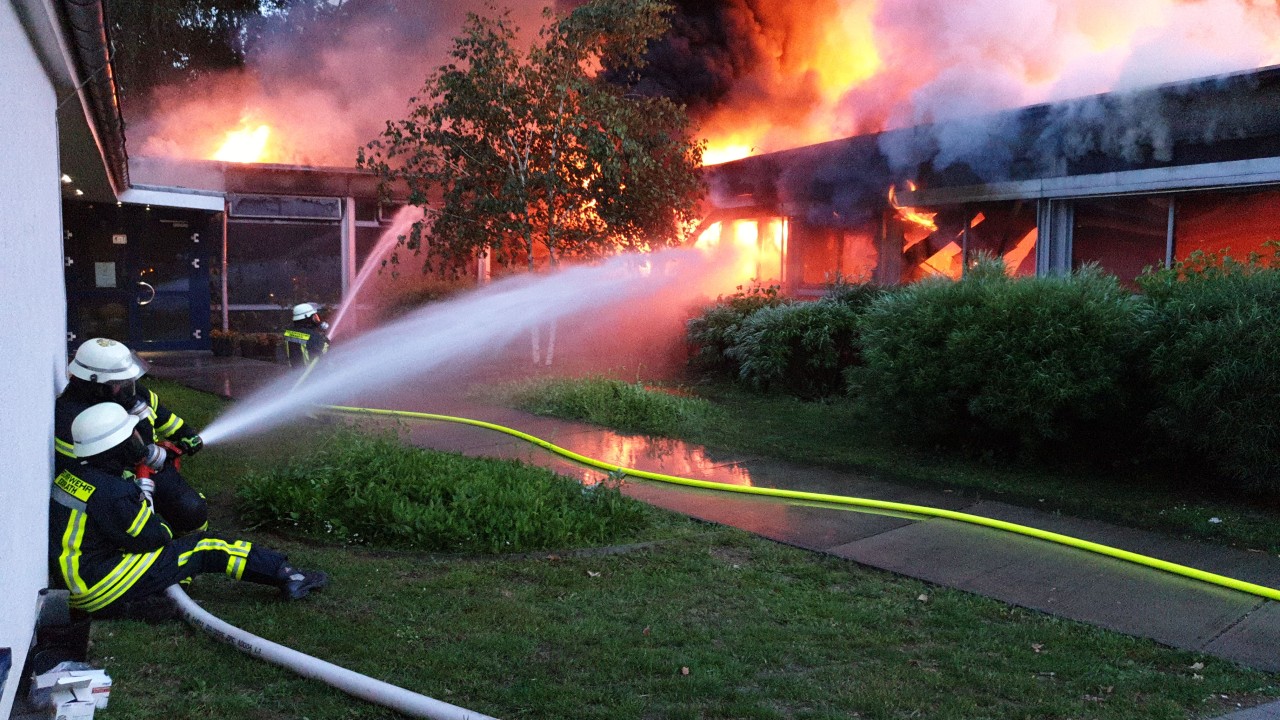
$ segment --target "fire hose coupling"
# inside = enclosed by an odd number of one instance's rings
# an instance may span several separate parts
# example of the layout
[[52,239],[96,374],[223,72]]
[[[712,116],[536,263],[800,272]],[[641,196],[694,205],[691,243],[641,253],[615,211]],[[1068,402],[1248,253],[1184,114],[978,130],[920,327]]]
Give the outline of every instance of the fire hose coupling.
[[153,443],[147,446],[146,455],[142,463],[152,471],[157,472],[161,471],[168,458],[168,453],[165,448]]
[[155,483],[151,477],[152,469],[145,461],[138,464],[135,470],[135,483],[143,495],[148,504],[154,505],[153,496],[155,489]]
[[134,403],[128,410],[129,415],[135,416],[143,420],[148,419],[150,412],[150,406],[140,397],[135,399]]

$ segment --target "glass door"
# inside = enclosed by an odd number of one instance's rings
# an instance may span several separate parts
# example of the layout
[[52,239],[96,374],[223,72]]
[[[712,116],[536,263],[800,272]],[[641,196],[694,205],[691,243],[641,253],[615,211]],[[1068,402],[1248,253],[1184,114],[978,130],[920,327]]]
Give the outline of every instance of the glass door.
[[201,350],[209,348],[210,298],[208,261],[221,243],[217,213],[177,209],[68,203],[64,211],[65,240],[64,245],[68,299],[68,343],[72,351],[87,338],[106,337],[121,340],[132,348],[142,350]]

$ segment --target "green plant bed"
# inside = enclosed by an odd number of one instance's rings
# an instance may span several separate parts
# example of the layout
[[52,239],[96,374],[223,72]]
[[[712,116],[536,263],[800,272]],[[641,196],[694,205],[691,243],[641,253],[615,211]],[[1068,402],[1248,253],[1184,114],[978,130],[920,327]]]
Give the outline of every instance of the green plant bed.
[[335,432],[317,445],[323,449],[277,468],[249,473],[239,490],[243,516],[250,521],[344,543],[367,543],[381,546],[452,552],[519,552],[606,544],[629,538],[649,524],[653,513],[647,506],[623,496],[615,485],[601,484],[589,488],[549,471],[512,461],[473,458],[405,446],[390,435],[374,435],[349,430]]
[[719,420],[719,412],[714,406],[702,399],[647,386],[598,376],[578,379],[543,379],[511,384],[498,390],[496,395],[531,413],[589,422],[623,431],[674,437],[699,432]]

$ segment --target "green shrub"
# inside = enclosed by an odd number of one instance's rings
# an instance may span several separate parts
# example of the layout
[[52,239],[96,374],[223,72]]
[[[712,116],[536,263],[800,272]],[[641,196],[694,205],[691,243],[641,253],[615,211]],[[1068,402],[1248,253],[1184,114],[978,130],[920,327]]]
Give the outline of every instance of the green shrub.
[[887,292],[886,288],[870,283],[853,283],[838,279],[826,289],[823,295],[823,299],[845,305],[857,311],[861,311]]
[[754,286],[744,290],[739,285],[738,292],[728,296],[721,296],[716,303],[700,315],[689,320],[686,329],[686,335],[690,350],[690,367],[696,372],[735,378],[738,371],[737,363],[725,353],[733,343],[734,333],[743,320],[761,308],[784,305],[787,301],[779,295],[777,286],[762,287]]
[[823,397],[839,391],[844,387],[843,370],[856,362],[858,355],[856,343],[858,313],[852,306],[825,298],[819,301],[761,308],[743,320],[732,333],[733,342],[725,354],[738,365],[738,378],[757,389],[780,387],[803,398]]
[[1122,432],[1135,424],[1127,391],[1136,347],[1136,311],[1139,303],[1111,277],[1090,268],[1064,278],[1007,278],[999,261],[982,261],[962,281],[932,280],[901,288],[874,301],[864,314],[861,331],[865,366],[849,374],[857,395],[905,435],[924,441],[958,444],[982,451],[1010,451],[1033,455],[1069,446],[1086,453],[1132,441]]
[[1254,491],[1280,492],[1280,307],[1280,257],[1239,262],[1226,256],[1197,254],[1172,268],[1145,276],[1138,281],[1151,300],[1143,322],[1151,381],[1156,393],[1156,406],[1149,417],[1151,425],[1170,443],[1171,453],[1178,457],[1201,460],[1227,485]]
[[596,545],[624,538],[647,524],[651,516],[647,506],[622,495],[616,486],[598,485],[591,489],[546,470],[511,461],[473,458],[407,447],[392,436],[375,436],[344,430],[318,444],[320,451],[280,468],[249,474],[238,493],[246,520],[343,542],[447,552],[514,552]]
[[716,410],[710,403],[699,398],[680,396],[634,383],[598,377],[539,380],[516,386],[512,391],[512,398],[518,408],[537,414],[583,421],[623,431],[675,437],[701,433],[716,417]]

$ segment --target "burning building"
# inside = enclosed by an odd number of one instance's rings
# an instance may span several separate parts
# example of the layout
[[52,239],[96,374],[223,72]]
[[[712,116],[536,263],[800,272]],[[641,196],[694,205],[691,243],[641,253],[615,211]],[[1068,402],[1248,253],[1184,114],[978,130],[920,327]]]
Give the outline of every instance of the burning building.
[[727,162],[706,169],[711,192],[708,235],[750,239],[760,247],[759,281],[779,284],[794,295],[814,294],[836,278],[892,285],[937,275],[958,279],[980,254],[1001,258],[1010,275],[1061,274],[1091,262],[1129,282],[1147,267],[1168,265],[1197,251],[1225,252],[1242,260],[1280,237],[1280,79],[1280,66],[1259,70],[1042,105],[990,115],[869,134]]
[[[636,91],[666,94],[688,104],[710,143],[705,173],[711,191],[701,244],[730,243],[757,251],[740,277],[781,284],[794,295],[816,294],[836,278],[895,284],[932,276],[959,277],[980,252],[1001,257],[1012,275],[1049,274],[1094,261],[1125,279],[1199,249],[1246,255],[1275,235],[1280,129],[1268,110],[1277,102],[1277,70],[1253,68],[1280,61],[1280,11],[1246,0],[1148,0],[1119,7],[1093,0],[951,3],[921,0],[677,0],[671,36],[656,44]],[[320,42],[301,31],[277,39],[236,72],[206,77],[200,90],[161,87],[131,123],[130,187],[121,197],[67,199],[69,329],[74,338],[108,334],[153,349],[206,348],[212,327],[270,330],[295,300],[338,301],[350,287],[377,237],[390,226],[390,208],[379,206],[372,177],[341,166],[403,103],[438,59],[472,0],[437,3],[360,0],[344,5],[344,27],[321,27]],[[516,9],[526,30],[537,24],[536,3]],[[1158,83],[1199,74],[1213,79]]]

